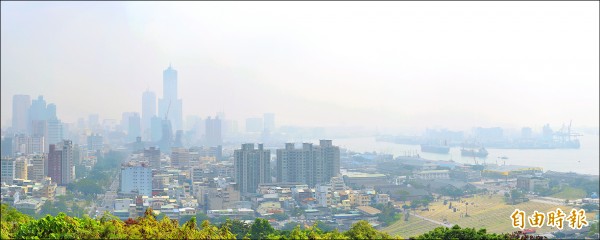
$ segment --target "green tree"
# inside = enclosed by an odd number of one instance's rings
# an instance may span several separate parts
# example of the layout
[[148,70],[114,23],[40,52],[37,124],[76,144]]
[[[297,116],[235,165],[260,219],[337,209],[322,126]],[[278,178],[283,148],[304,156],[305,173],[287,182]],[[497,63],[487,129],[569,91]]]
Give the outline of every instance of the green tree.
[[351,239],[390,239],[391,237],[390,235],[386,233],[380,232],[373,228],[367,221],[361,220],[352,225],[352,226],[349,230],[344,233],[344,235]]
[[223,225],[228,224],[230,231],[234,234],[237,239],[241,239],[245,237],[250,231],[250,225],[240,220],[236,219],[230,220],[232,219],[227,219],[227,221],[220,227],[223,227]]
[[473,228],[462,228],[455,224],[452,228],[442,227],[438,227],[428,232],[418,236],[413,239],[508,239],[508,234],[493,234],[487,233],[486,229],[481,229],[477,230]]
[[6,204],[1,204],[0,216],[1,220],[1,232],[0,239],[7,239],[12,238],[18,229],[18,226],[34,219],[27,215],[23,214],[14,208],[11,207]]
[[250,233],[250,237],[253,239],[263,239],[267,237],[269,235],[275,232],[275,230],[266,219],[263,219],[257,218],[251,226]]
[[272,214],[271,217],[272,218],[278,221],[283,221],[289,219],[289,216],[287,214],[283,213],[274,213],[276,214]]

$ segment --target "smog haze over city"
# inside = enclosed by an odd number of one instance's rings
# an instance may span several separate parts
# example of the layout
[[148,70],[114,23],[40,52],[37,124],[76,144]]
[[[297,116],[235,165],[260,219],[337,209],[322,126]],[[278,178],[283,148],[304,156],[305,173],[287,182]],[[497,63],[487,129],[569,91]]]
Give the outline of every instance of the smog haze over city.
[[575,127],[597,128],[599,119],[599,48],[598,2],[277,2],[2,2],[2,51],[1,55],[2,127],[10,126],[13,94],[27,94],[33,99],[40,95],[57,106],[57,113],[63,122],[73,123],[92,114],[99,114],[100,119],[121,119],[121,112],[140,112],[142,91],[150,90],[162,97],[162,71],[170,65],[178,71],[178,91],[183,103],[183,117],[194,115],[205,117],[220,112],[242,123],[245,118],[262,116],[263,111],[276,113],[278,125],[315,126],[354,126],[396,134],[405,132],[420,133],[426,128],[443,128],[465,130],[475,127],[532,127],[537,132],[547,123],[556,128],[572,120]]
[[62,238],[85,239],[389,239],[600,239],[599,58],[599,2],[522,2],[516,1],[448,2],[442,1],[354,2],[241,2],[11,2],[1,1],[1,117],[0,161],[1,239]]

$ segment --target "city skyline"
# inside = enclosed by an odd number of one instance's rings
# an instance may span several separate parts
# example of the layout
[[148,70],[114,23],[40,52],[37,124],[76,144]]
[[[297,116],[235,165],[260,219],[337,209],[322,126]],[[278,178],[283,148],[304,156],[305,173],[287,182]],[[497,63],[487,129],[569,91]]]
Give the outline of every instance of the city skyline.
[[[537,129],[548,123],[555,128],[572,120],[576,127],[598,127],[598,2],[576,3],[563,8],[561,3],[459,3],[430,5],[426,3],[348,3],[335,6],[340,10],[327,15],[333,6],[319,3],[257,3],[232,7],[227,3],[178,3],[169,5],[128,3],[12,3],[2,2],[2,127],[12,124],[12,96],[20,94],[28,95],[32,101],[42,94],[48,102],[56,104],[58,118],[64,123],[72,123],[91,114],[99,114],[101,119],[119,119],[123,112],[142,112],[142,93],[147,90],[155,93],[155,99],[163,97],[161,72],[171,64],[178,72],[178,97],[183,100],[183,119],[193,114],[205,118],[224,111],[228,117],[239,121],[269,113],[277,114],[277,125],[324,126],[358,126],[382,129],[396,129],[438,127],[465,129],[477,126],[530,127]],[[88,28],[97,28],[99,39],[84,32]],[[79,23],[67,23],[70,17],[84,17]],[[124,41],[111,40],[107,46],[108,35]],[[555,14],[564,14],[569,18],[557,18]],[[64,57],[52,52],[64,50]],[[246,14],[240,6],[250,7]],[[222,12],[222,17],[210,11]]]

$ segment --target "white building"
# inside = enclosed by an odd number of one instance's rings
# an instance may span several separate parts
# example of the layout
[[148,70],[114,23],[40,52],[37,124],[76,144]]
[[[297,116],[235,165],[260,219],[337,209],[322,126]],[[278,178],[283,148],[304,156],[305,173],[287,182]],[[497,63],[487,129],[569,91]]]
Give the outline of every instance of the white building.
[[148,167],[144,165],[138,166],[128,165],[123,167],[122,166],[121,185],[121,193],[127,193],[136,192],[140,195],[145,196],[152,196],[152,170]]

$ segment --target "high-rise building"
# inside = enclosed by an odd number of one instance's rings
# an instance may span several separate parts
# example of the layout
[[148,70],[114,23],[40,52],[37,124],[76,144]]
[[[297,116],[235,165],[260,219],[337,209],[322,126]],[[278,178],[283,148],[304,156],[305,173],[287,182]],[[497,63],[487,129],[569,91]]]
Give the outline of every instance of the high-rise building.
[[160,150],[154,147],[150,147],[149,149],[145,149],[144,152],[144,156],[145,158],[148,162],[152,170],[153,169],[159,169],[161,168],[160,155]]
[[173,137],[171,121],[167,119],[168,120],[162,120],[161,125],[162,129],[161,134],[161,138],[159,142],[159,147],[166,153],[170,153],[173,141]]
[[56,144],[62,141],[64,137],[63,136],[63,124],[60,120],[54,119],[47,121],[47,135],[46,133],[47,139],[46,144]]
[[51,120],[58,120],[56,108],[56,105],[52,103],[51,103],[47,105],[46,112],[46,120],[50,121]]
[[45,156],[44,154],[34,154],[29,156],[32,158],[30,160],[32,164],[32,171],[33,171],[31,180],[38,182],[42,182],[45,179],[46,175],[46,170],[47,166]]
[[246,121],[246,132],[262,132],[264,129],[263,119],[261,118],[247,118]]
[[163,98],[159,99],[158,110],[158,116],[161,118],[165,118],[171,120],[172,127],[176,130],[183,130],[182,121],[182,99],[179,99],[178,96],[177,71],[170,66],[169,68],[163,71]]
[[88,128],[92,130],[92,131],[96,131],[100,129],[100,125],[99,116],[98,114],[92,114],[88,116]]
[[130,117],[134,115],[136,113],[132,112],[123,112],[122,115],[121,122],[120,120],[119,126],[122,131],[127,132],[129,127],[129,121]]
[[27,133],[28,127],[28,110],[31,105],[31,100],[29,95],[13,95],[12,116],[12,126],[15,132],[20,133]]
[[271,182],[270,155],[270,151],[264,149],[262,144],[258,144],[258,148],[256,150],[253,144],[242,144],[241,149],[235,150],[234,153],[234,168],[236,181],[238,184],[240,193],[256,193],[256,190],[259,184]]
[[217,116],[215,119],[211,119],[209,116],[206,120],[206,141],[208,146],[214,146],[221,145],[222,143],[222,127],[221,120]]
[[[28,110],[28,129],[30,129],[30,134],[34,135],[32,128],[32,126],[33,122],[38,121],[46,121],[47,119],[47,111],[46,102],[43,98],[43,96],[38,96],[38,98],[34,100],[32,100],[31,105]],[[39,132],[35,133],[39,135]]]
[[137,112],[132,114],[129,118],[128,125],[128,140],[131,142],[135,141],[137,137],[141,137],[141,120],[139,115]]
[[1,169],[0,170],[1,174],[0,175],[0,182],[8,184],[12,184],[15,178],[15,159],[10,157],[2,157],[0,160],[1,164],[0,165]]
[[21,157],[17,157],[15,161],[15,179],[20,179],[27,180],[28,178],[28,159],[24,156],[19,156]]
[[158,117],[152,117],[151,120],[151,141],[156,142],[160,141],[160,140],[162,136],[162,119]]
[[45,151],[44,147],[45,147],[45,140],[43,136],[28,136],[24,134],[17,134],[19,135],[15,135],[14,142],[14,152],[22,153],[23,154],[44,153]]
[[336,177],[339,173],[340,159],[340,152],[339,147],[333,146],[331,140],[320,140],[320,146],[314,146],[310,143],[304,143],[301,149],[296,149],[293,143],[286,143],[285,148],[277,150],[277,158],[276,175],[278,182],[300,182],[305,183],[312,187],[320,184],[329,182],[332,177]]
[[275,114],[273,113],[264,113],[263,117],[264,121],[264,130],[269,132],[273,132],[275,129]]
[[74,144],[73,149],[73,161],[74,165],[80,165],[82,162],[84,158],[84,152],[87,152],[87,150],[82,147],[78,144]]
[[54,182],[58,184],[58,185],[62,185],[62,150],[59,148],[54,144],[50,144],[49,146],[47,170],[48,171],[48,175],[52,180]]
[[184,168],[188,169],[190,164],[190,155],[189,150],[185,148],[175,147],[173,147],[171,153],[171,166],[175,168]]
[[9,158],[14,156],[14,152],[13,147],[14,149],[13,142],[13,138],[8,136],[2,136],[0,144],[1,152],[0,157],[9,157]]
[[73,146],[72,141],[68,140],[64,140],[58,145],[61,149],[62,153],[61,162],[61,168],[62,184],[66,185],[67,184],[71,183],[75,178],[75,173],[73,155]]
[[121,192],[127,194],[133,193],[137,193],[136,195],[148,196],[152,196],[152,170],[145,165],[136,165],[138,166],[130,165],[126,165],[121,168]]
[[87,137],[87,146],[88,150],[92,151],[96,152],[94,151],[102,150],[103,148],[103,136],[102,136],[99,134],[92,134]]
[[153,92],[145,91],[142,96],[142,105],[141,128],[143,135],[144,133],[143,139],[147,141],[151,139],[150,131],[151,127],[151,119],[156,116],[156,94]]

